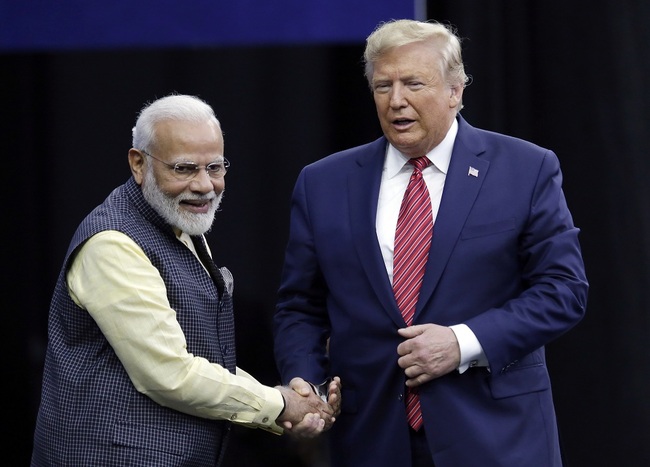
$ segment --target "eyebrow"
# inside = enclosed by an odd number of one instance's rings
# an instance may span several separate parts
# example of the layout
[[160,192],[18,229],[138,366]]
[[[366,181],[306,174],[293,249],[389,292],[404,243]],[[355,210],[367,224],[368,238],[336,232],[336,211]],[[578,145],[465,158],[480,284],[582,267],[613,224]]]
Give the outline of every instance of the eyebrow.
[[[179,158],[171,162],[173,164],[171,165],[185,163],[199,165],[197,162],[188,158],[183,158],[185,157],[181,156]],[[205,165],[207,165],[215,163],[222,163],[226,160],[224,156],[218,156],[217,158]]]

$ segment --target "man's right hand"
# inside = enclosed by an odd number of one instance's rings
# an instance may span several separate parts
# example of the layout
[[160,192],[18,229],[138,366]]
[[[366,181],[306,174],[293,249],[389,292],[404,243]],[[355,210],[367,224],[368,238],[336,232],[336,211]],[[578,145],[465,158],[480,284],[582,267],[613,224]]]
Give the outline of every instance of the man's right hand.
[[332,407],[321,399],[313,390],[311,385],[301,378],[295,378],[290,381],[289,386],[277,386],[276,389],[280,390],[284,398],[286,406],[284,412],[277,418],[276,422],[291,434],[297,437],[314,437],[321,433],[326,426],[331,426],[334,420]]

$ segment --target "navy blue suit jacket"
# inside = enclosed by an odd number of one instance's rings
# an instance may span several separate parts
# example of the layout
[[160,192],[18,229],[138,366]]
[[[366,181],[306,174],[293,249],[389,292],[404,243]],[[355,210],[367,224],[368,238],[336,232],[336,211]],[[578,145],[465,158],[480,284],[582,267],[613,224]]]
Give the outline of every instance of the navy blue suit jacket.
[[[477,336],[489,361],[489,368],[473,368],[462,374],[454,372],[420,386],[425,430],[437,467],[534,467],[561,466],[551,387],[545,361],[544,346],[574,326],[584,315],[588,288],[576,229],[564,198],[559,161],[553,152],[522,140],[473,128],[459,115],[459,129],[452,154],[414,323],[467,324]],[[378,195],[387,142],[383,137],[371,143],[334,154],[304,168],[297,181],[292,200],[290,231],[275,321],[275,354],[284,382],[297,375],[315,383],[332,374],[342,378],[343,407],[341,415],[330,432],[333,466],[410,466],[409,439],[403,399],[405,376],[397,364],[397,346],[402,340],[396,330],[404,326],[382,258],[375,229]]]

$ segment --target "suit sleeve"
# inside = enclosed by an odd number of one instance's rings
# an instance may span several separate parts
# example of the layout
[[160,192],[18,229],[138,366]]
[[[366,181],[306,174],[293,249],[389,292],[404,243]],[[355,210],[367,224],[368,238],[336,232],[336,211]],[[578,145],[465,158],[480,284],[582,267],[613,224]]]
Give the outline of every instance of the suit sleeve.
[[306,171],[304,168],[297,180],[292,197],[289,239],[285,254],[285,260],[274,323],[275,356],[282,380],[285,384],[294,377],[299,376],[309,381],[322,381],[327,377],[328,359],[326,353],[327,340],[330,330],[326,306],[327,287],[320,269],[318,257],[314,247],[314,240],[310,220],[309,201],[305,186]]
[[547,151],[541,163],[525,227],[519,236],[518,253],[521,266],[522,293],[499,307],[490,309],[466,321],[479,340],[489,361],[492,372],[504,371],[513,362],[557,338],[578,323],[585,313],[588,287],[578,237],[579,229],[575,227],[562,190],[562,176],[558,160],[554,153]]

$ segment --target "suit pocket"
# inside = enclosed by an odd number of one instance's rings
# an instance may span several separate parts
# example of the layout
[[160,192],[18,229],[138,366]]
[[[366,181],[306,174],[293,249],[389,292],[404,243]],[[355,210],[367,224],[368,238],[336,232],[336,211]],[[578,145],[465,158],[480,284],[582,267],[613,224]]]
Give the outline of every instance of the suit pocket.
[[550,389],[550,380],[547,369],[544,363],[540,361],[534,362],[529,354],[527,358],[508,367],[508,370],[491,376],[488,380],[488,384],[493,398],[497,399],[501,399],[534,392],[542,391]]
[[461,237],[464,240],[479,237],[486,236],[508,231],[515,229],[516,225],[514,217],[512,218],[503,220],[486,224],[467,226],[462,230]]

